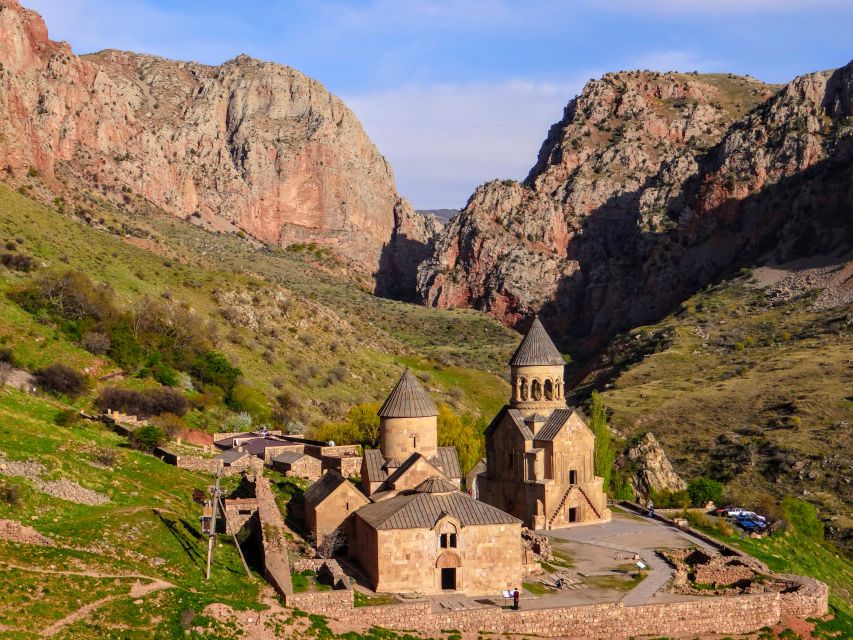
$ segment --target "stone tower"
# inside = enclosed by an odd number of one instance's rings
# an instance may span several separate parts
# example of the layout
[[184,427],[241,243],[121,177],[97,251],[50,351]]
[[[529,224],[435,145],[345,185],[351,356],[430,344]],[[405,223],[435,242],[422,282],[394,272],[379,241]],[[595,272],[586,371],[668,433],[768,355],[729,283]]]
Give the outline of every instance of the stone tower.
[[[555,409],[566,407],[564,395],[564,371],[565,363],[562,356],[548,335],[537,316],[510,361],[511,383],[512,387],[510,407],[519,410],[528,418],[535,418],[534,414],[548,414]],[[534,419],[533,424],[539,422]]]
[[438,453],[437,438],[437,409],[434,403],[410,370],[406,369],[386,400],[378,412],[380,419],[380,450],[385,460],[395,461],[399,464],[406,460],[414,453],[418,453],[428,459],[435,458]]

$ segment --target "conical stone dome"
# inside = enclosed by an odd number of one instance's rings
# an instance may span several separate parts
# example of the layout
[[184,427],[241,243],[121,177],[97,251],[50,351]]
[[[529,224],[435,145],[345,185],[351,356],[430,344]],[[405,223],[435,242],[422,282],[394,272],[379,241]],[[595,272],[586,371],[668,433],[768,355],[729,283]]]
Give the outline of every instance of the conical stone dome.
[[410,370],[406,369],[378,412],[379,416],[383,418],[404,418],[433,417],[438,415],[437,407]]
[[510,366],[564,366],[565,362],[560,352],[556,347],[538,317],[536,316],[530,328],[509,362]]

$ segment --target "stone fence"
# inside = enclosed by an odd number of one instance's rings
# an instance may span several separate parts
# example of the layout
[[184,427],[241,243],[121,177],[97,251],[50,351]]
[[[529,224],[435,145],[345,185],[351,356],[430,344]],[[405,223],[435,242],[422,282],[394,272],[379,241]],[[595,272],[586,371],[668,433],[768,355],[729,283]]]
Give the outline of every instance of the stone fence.
[[255,482],[255,496],[257,500],[259,518],[262,540],[262,548],[265,577],[281,596],[286,598],[293,593],[290,569],[285,536],[286,528],[281,512],[276,502],[268,478],[257,476]]
[[827,609],[826,586],[812,580],[815,591],[789,594],[771,593],[725,597],[711,597],[681,602],[626,606],[621,603],[612,603],[517,611],[493,607],[453,611],[433,611],[433,603],[429,601],[380,606],[354,607],[351,592],[347,590],[295,594],[285,600],[287,605],[334,618],[347,625],[362,628],[378,626],[396,630],[416,630],[426,633],[435,633],[445,629],[455,629],[462,632],[535,635],[576,639],[603,638],[623,640],[640,635],[652,635],[676,637],[709,634],[746,634],[761,628],[776,625],[784,614],[805,617],[824,615]]

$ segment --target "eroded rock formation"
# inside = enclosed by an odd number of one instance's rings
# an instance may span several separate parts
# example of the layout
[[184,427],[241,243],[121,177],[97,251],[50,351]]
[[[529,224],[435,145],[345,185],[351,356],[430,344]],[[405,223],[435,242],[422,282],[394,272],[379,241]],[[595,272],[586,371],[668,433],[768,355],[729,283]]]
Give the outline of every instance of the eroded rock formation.
[[776,249],[780,258],[834,251],[849,243],[849,234],[839,234],[853,200],[849,190],[853,139],[853,63],[841,69],[802,76],[782,88],[735,76],[640,72],[613,73],[591,83],[566,107],[563,119],[552,127],[525,182],[495,181],[477,188],[463,211],[439,233],[432,257],[419,267],[418,288],[425,303],[441,307],[469,306],[484,309],[513,326],[537,310],[563,324],[563,330],[593,346],[612,333],[659,317],[684,297],[733,268]]
[[101,195],[125,207],[136,195],[173,215],[206,219],[212,229],[240,230],[262,241],[282,245],[307,241],[330,247],[367,270],[374,272],[381,260],[401,263],[396,247],[404,244],[422,259],[432,230],[397,194],[391,167],[370,141],[353,113],[321,84],[288,67],[240,56],[217,67],[111,50],[77,57],[66,43],[50,41],[43,19],[14,0],[0,0],[0,115],[3,121],[0,143],[0,179],[38,178],[62,196],[76,187],[97,189]]
[[636,492],[644,501],[648,500],[652,492],[666,491],[678,491],[686,488],[686,484],[673,468],[661,445],[652,433],[646,433],[641,440],[627,449],[619,465],[629,470],[631,482]]

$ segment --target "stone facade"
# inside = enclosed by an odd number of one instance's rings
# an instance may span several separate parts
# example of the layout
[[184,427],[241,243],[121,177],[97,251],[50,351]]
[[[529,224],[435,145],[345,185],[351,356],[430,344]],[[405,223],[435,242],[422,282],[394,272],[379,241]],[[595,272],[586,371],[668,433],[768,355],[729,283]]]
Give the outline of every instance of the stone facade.
[[310,532],[315,541],[320,541],[328,534],[338,529],[344,525],[352,513],[369,502],[368,498],[361,493],[350,481],[346,480],[341,483],[327,495],[316,505],[306,499],[305,506],[305,522],[306,530]]
[[302,455],[301,457],[291,462],[283,462],[273,459],[271,465],[275,470],[279,471],[288,477],[297,477],[311,480],[315,480],[322,475],[322,464],[320,460],[309,455]]
[[323,471],[333,469],[346,478],[354,478],[360,475],[362,461],[362,457],[359,455],[354,456],[350,455],[344,455],[340,456],[334,455],[324,455],[322,458],[322,465]]
[[356,516],[351,545],[373,589],[380,592],[433,594],[443,592],[442,569],[455,569],[455,588],[450,589],[470,595],[494,595],[505,589],[512,589],[521,585],[521,565],[520,524],[488,525],[461,527],[449,520],[446,524],[456,533],[456,548],[444,548],[440,547],[440,536],[444,531],[443,522],[431,528],[377,530]]
[[387,418],[380,418],[380,448],[385,458],[401,462],[409,458],[412,454],[419,453],[428,458],[437,456],[437,420],[436,416],[409,418],[405,417]]

